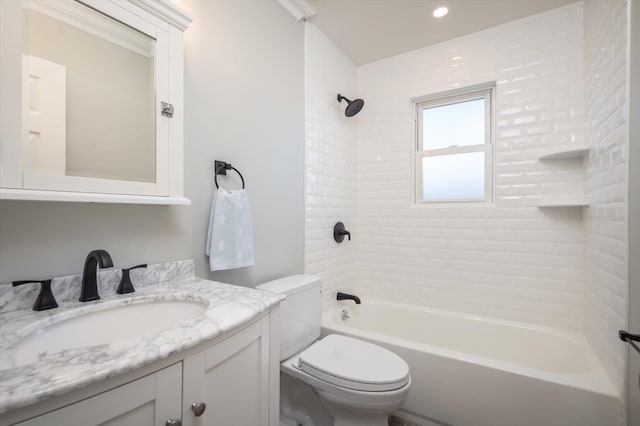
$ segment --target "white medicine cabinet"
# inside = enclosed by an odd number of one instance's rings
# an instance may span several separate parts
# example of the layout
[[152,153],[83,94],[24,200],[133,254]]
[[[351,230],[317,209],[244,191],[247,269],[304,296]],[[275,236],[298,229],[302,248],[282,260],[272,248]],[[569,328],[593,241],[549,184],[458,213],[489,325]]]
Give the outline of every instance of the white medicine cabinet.
[[168,0],[22,0],[18,1],[0,1],[0,153],[0,199],[71,201],[149,204],[191,204],[183,195],[183,33],[191,22],[191,17]]

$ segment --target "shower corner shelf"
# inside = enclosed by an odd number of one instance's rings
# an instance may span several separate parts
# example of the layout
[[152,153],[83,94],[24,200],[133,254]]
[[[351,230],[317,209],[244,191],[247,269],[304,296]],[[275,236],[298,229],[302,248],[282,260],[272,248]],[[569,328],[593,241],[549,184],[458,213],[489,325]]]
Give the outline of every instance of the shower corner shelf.
[[[590,151],[590,147],[581,144],[575,145],[564,146],[549,148],[541,151],[537,159],[542,162],[549,161],[556,161],[578,159],[582,159],[586,157]],[[550,196],[541,198],[538,203],[538,208],[565,208],[569,207],[574,208],[581,208],[590,206],[589,198],[582,194],[577,194],[562,196]]]
[[584,158],[588,153],[590,149],[589,147],[580,145],[581,146],[574,146],[558,147],[541,152],[538,158],[539,161],[551,161],[573,159]]
[[588,199],[584,197],[549,197],[547,198],[543,198],[539,200],[538,205],[539,208],[551,208],[574,207],[587,207],[591,204]]

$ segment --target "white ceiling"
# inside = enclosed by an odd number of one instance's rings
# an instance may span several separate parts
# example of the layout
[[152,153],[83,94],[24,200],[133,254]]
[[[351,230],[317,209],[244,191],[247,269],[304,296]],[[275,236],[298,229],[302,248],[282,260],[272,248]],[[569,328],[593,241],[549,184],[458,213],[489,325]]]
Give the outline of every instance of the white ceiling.
[[[314,23],[346,53],[356,64],[360,65],[437,43],[571,3],[577,0],[309,0],[317,10],[317,14],[308,20]],[[432,17],[432,12],[435,8],[444,5],[449,8],[449,14],[443,18],[437,19]]]

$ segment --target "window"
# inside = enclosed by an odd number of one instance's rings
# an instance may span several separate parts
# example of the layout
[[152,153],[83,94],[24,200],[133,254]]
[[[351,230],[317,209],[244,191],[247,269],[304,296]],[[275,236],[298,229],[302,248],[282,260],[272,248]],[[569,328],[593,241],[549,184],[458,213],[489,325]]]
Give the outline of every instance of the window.
[[492,102],[494,87],[485,85],[444,93],[417,101],[416,164],[416,201],[420,203],[441,202],[492,202]]

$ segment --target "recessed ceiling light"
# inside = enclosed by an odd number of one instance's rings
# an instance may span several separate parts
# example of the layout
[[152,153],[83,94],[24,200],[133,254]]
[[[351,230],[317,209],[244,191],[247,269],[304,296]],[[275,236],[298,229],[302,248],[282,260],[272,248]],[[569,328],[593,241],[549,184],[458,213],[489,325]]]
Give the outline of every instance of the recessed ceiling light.
[[436,18],[440,18],[445,16],[448,12],[448,8],[443,6],[436,8],[433,12],[433,16]]

